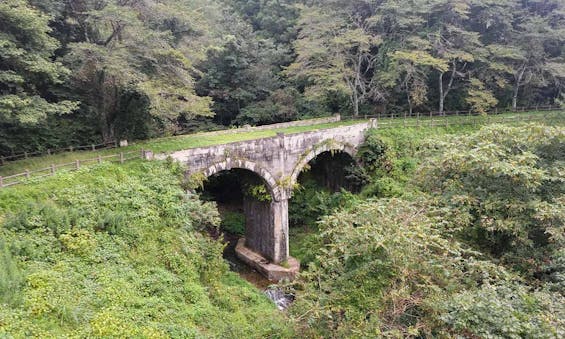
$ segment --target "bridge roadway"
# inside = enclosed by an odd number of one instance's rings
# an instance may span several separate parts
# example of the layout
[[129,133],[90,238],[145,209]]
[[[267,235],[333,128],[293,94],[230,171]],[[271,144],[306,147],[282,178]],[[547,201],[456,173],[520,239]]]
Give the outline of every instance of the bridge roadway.
[[156,159],[163,159],[169,156],[185,165],[187,169],[186,176],[209,177],[220,172],[238,168],[249,170],[263,179],[272,198],[270,202],[263,202],[247,199],[244,203],[244,212],[246,216],[246,229],[244,246],[250,251],[263,257],[264,261],[274,264],[286,264],[289,258],[288,200],[291,196],[299,175],[308,163],[322,153],[330,151],[343,151],[354,157],[365,138],[366,130],[377,125],[375,120],[345,126],[292,134],[279,134],[273,137],[231,143],[183,150],[168,154],[157,155]]

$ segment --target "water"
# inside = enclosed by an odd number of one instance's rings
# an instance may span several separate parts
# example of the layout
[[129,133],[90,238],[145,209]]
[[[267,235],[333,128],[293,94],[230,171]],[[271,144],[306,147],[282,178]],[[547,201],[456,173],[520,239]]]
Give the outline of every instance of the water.
[[294,296],[291,295],[284,292],[282,288],[278,287],[262,275],[238,259],[235,253],[235,248],[238,238],[237,236],[229,234],[224,234],[224,241],[228,244],[224,251],[224,258],[228,263],[231,270],[239,274],[243,278],[255,286],[265,294],[277,307],[281,311],[286,310],[294,300]]
[[287,309],[291,305],[294,300],[294,296],[286,293],[280,288],[276,286],[272,286],[264,291],[268,298],[273,301],[279,310],[283,311]]

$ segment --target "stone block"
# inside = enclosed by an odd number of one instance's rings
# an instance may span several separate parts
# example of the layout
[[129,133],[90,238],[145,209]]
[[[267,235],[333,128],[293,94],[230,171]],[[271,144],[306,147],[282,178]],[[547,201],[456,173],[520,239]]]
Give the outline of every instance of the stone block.
[[271,262],[261,255],[251,250],[245,246],[245,238],[241,238],[238,242],[235,249],[237,257],[245,263],[250,266],[271,281],[277,283],[283,280],[287,280],[291,281],[295,279],[300,269],[300,264],[298,260],[289,256],[285,267],[271,263]]

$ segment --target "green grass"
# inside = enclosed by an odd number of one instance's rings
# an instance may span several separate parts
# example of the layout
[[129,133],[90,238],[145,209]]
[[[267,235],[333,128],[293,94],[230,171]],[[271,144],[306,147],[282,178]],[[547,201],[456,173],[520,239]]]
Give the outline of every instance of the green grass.
[[[138,142],[125,148],[94,151],[69,152],[48,156],[37,157],[8,163],[0,168],[0,176],[7,176],[28,170],[33,171],[49,167],[52,164],[70,163],[76,160],[93,159],[99,155],[103,156],[115,154],[122,152],[140,151],[142,149],[147,149],[156,153],[171,152],[186,149],[200,147],[272,137],[279,133],[291,134],[350,125],[364,122],[367,120],[345,120],[339,122],[265,130],[221,134],[207,133],[200,133],[182,136],[161,138]],[[497,122],[510,123],[516,122],[518,117],[529,117],[533,121],[545,120],[556,121],[563,121],[564,116],[563,112],[526,112],[524,113],[510,113],[484,117],[452,116],[444,118],[422,116],[420,120],[421,128],[443,126],[446,120],[450,125],[466,124],[479,126],[485,124]],[[379,128],[401,128],[417,122],[416,117],[407,118],[379,119]]]

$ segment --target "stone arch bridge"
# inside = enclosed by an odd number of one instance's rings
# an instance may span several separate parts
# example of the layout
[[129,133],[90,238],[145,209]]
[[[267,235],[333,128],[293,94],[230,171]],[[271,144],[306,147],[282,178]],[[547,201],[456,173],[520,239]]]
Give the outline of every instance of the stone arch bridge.
[[[258,203],[243,203],[246,216],[246,228],[245,247],[260,256],[254,259],[275,265],[285,263],[289,259],[288,202],[300,173],[308,163],[322,153],[329,151],[343,151],[354,157],[358,147],[364,142],[366,130],[374,126],[375,121],[371,121],[345,126],[292,134],[284,134],[280,133],[273,137],[252,140],[184,150],[168,154],[173,159],[182,163],[188,168],[186,176],[195,175],[209,177],[219,172],[234,169],[247,169],[262,178],[272,197],[271,202],[262,205]],[[156,158],[164,158],[164,154]]]

